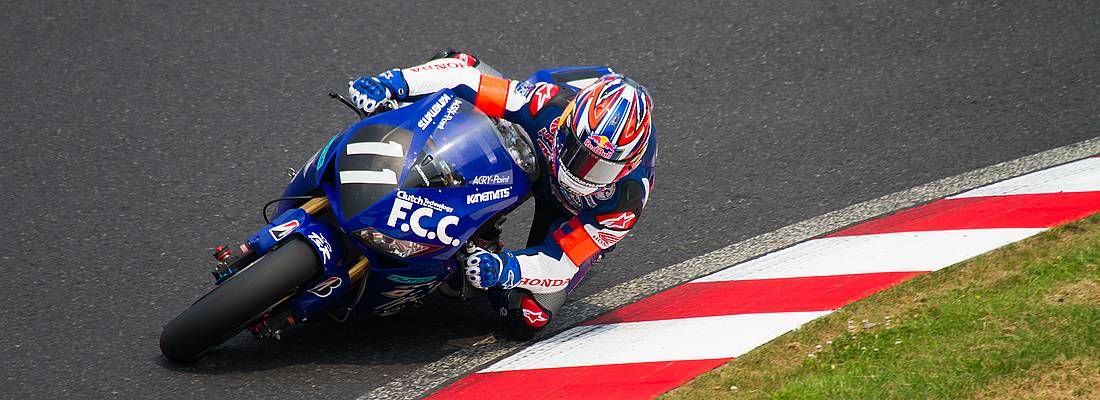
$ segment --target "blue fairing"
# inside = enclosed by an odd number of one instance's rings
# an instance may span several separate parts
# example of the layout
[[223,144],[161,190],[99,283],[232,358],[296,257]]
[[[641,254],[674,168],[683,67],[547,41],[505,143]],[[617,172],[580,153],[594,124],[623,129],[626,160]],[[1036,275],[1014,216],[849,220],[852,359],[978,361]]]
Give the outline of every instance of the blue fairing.
[[[267,231],[292,219],[302,222],[298,235],[305,237],[315,230],[332,242],[341,242],[332,236],[340,234],[371,261],[371,271],[361,308],[381,312],[395,309],[428,293],[457,268],[453,255],[489,220],[518,206],[530,193],[529,165],[516,161],[516,147],[530,147],[529,143],[516,146],[515,139],[497,126],[497,122],[449,91],[443,91],[408,106],[356,122],[332,139],[300,169],[287,186],[284,196],[317,195],[323,193],[328,197],[337,228],[325,232],[313,226],[320,223],[288,201],[281,205],[278,218],[252,237],[257,250],[265,252],[274,245]],[[368,227],[394,239],[410,241],[433,247],[432,251],[406,258],[400,258],[371,248],[355,233]],[[314,293],[302,292],[290,301],[299,316],[312,314],[350,289],[344,284],[322,300]],[[336,245],[324,273],[306,287],[334,277],[347,281],[347,249]]]
[[[458,268],[454,255],[482,225],[520,205],[531,193],[531,177],[538,173],[530,139],[495,121],[447,89],[406,106],[358,121],[330,139],[323,148],[306,161],[287,185],[284,196],[327,196],[332,215],[310,215],[297,208],[304,200],[281,201],[274,221],[253,235],[248,242],[262,255],[292,236],[313,244],[325,272],[289,301],[297,317],[305,319],[324,309],[341,305],[375,313],[389,313],[426,295]],[[599,76],[614,72],[604,66],[550,68],[533,73],[527,82],[545,82],[580,89]],[[357,233],[368,228],[395,240],[412,242],[429,249],[405,259],[370,247]],[[361,252],[371,263],[363,298],[356,304],[349,304],[354,298],[348,271]],[[274,233],[289,230],[289,234],[278,239]]]
[[[291,180],[284,192],[284,197],[308,195],[320,189],[320,185],[321,179],[331,162],[334,154],[331,150],[332,146],[343,134],[334,136],[326,143],[324,147],[316,153],[301,166]],[[282,202],[276,210],[280,214],[290,208],[293,204],[289,202]]]

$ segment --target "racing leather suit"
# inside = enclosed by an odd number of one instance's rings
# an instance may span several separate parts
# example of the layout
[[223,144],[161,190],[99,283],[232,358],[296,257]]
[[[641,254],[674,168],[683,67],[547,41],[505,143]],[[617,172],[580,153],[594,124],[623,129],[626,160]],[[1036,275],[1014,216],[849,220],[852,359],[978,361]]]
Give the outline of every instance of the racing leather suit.
[[[392,90],[397,100],[412,101],[443,89],[449,89],[491,117],[502,118],[523,127],[536,145],[541,174],[533,185],[536,210],[526,248],[510,252],[519,264],[521,280],[516,287],[530,292],[539,305],[552,314],[564,303],[565,295],[575,287],[593,264],[628,234],[642,214],[653,185],[653,168],[657,150],[655,135],[651,135],[647,150],[638,166],[629,174],[610,186],[587,196],[577,196],[558,186],[554,165],[555,135],[559,117],[576,92],[568,86],[510,80],[483,74],[476,68],[480,61],[467,54],[451,52],[424,64],[400,70],[393,70],[380,74],[379,78]],[[490,291],[490,302],[504,314],[508,304],[508,291],[493,287]],[[528,324],[539,330],[549,319],[548,315],[534,315],[535,320],[527,314]],[[594,67],[587,71],[587,78],[596,78],[612,71],[608,68]],[[570,73],[569,81],[586,78],[584,70]]]

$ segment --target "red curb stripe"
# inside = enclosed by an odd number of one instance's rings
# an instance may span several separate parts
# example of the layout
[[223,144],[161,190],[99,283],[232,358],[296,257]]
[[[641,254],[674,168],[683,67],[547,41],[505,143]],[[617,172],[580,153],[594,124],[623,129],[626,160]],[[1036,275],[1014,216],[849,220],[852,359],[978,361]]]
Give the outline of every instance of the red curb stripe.
[[717,367],[731,360],[729,357],[720,359],[658,362],[506,371],[472,374],[431,395],[427,399],[609,399],[630,399],[653,398],[686,382],[697,375]]
[[1074,192],[1068,193],[1029,194],[949,199],[941,200],[857,225],[832,234],[826,237],[849,236],[900,232],[994,228],[1047,228],[1087,216],[1100,210],[1100,192]]
[[765,313],[833,310],[901,282],[922,272],[890,272],[863,274],[729,281],[686,283],[597,317],[582,324],[589,325],[757,313]]

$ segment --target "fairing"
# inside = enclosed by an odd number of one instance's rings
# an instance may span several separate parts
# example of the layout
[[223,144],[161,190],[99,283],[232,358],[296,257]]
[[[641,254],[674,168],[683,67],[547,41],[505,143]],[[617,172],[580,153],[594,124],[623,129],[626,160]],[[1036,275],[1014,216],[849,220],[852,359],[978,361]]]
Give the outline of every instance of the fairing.
[[[539,173],[530,139],[476,109],[470,102],[458,98],[453,92],[445,90],[410,105],[356,122],[330,140],[295,173],[283,196],[328,196],[338,230],[320,232],[333,243],[331,261],[325,262],[325,274],[306,286],[334,277],[347,279],[351,248],[337,244],[334,236],[341,235],[372,262],[366,292],[358,308],[384,315],[429,293],[459,267],[452,256],[487,222],[499,214],[511,211],[530,195],[532,177]],[[437,246],[438,250],[405,259],[375,251],[354,233],[368,227],[396,239]],[[342,294],[354,292],[346,285],[326,299],[306,290],[290,300],[299,316],[311,315],[327,304],[333,306],[351,300]],[[560,79],[585,76],[598,76],[610,70],[602,67],[579,67],[539,71],[528,80],[562,83]],[[296,213],[298,202],[284,201],[277,210],[280,217],[253,236],[260,239],[269,229],[292,218],[314,220]],[[307,230],[322,230],[310,221],[300,234],[309,236]],[[274,243],[265,243],[265,250]]]

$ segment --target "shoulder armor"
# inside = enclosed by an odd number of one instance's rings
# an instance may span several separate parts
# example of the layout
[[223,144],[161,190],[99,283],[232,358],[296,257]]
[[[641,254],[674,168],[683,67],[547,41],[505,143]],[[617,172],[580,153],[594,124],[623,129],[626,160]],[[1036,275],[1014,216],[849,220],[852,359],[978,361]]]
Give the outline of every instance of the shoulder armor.
[[645,189],[642,187],[642,183],[634,179],[625,179],[618,184],[620,192],[612,212],[621,212],[630,211],[639,214],[644,206]]

